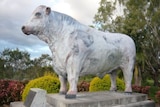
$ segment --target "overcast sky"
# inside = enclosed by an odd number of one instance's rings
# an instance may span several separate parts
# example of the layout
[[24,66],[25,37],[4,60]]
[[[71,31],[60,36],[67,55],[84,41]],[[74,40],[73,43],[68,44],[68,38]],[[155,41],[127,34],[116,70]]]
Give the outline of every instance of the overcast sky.
[[93,18],[96,13],[97,13],[97,8],[98,10],[100,0],[1,0],[0,5],[0,52],[7,48],[14,49],[19,48],[20,50],[29,52],[32,58],[38,57],[42,54],[50,54],[51,56],[51,53],[47,45],[47,44],[40,40],[35,36],[32,35],[28,36],[24,35],[21,30],[22,25],[28,20],[31,15],[31,14],[36,7],[40,5],[44,5],[48,6],[52,8],[52,10],[58,11],[69,15],[86,25],[92,25]]

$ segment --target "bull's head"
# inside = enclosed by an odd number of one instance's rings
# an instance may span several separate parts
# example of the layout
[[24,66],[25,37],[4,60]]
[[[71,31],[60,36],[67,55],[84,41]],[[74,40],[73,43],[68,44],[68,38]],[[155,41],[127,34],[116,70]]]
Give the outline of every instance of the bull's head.
[[47,24],[49,24],[49,19],[48,21],[49,17],[50,13],[51,13],[51,9],[48,7],[42,5],[38,7],[37,7],[33,13],[29,21],[23,26],[22,25],[22,30],[24,34],[29,35],[31,34],[36,35],[43,34],[45,29],[46,29]]

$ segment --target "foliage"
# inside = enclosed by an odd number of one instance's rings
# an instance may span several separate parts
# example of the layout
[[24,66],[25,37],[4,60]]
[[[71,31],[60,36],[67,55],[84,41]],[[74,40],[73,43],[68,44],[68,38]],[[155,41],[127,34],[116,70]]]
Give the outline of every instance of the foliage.
[[93,75],[87,75],[83,76],[80,76],[79,81],[82,82],[84,81],[89,82],[96,76]]
[[30,88],[39,88],[43,89],[47,91],[47,93],[55,93],[59,92],[60,84],[59,79],[56,77],[48,75],[49,76],[46,76],[40,77],[30,81],[25,87],[22,95],[22,100],[25,100],[27,95],[28,95]]
[[28,52],[26,52],[20,51],[18,48],[14,50],[8,49],[6,49],[1,53],[0,58],[5,61],[4,67],[6,68],[10,67],[14,68],[12,70],[14,71],[23,70],[27,68],[29,64],[28,62],[30,61],[30,54],[29,56]]
[[54,72],[53,69],[52,65],[51,67],[52,60],[50,56],[46,54],[42,54],[39,58],[35,58],[35,59],[31,61],[31,65],[27,70],[26,68],[24,77],[28,79],[32,79],[37,78],[43,76],[46,71],[49,71]]
[[156,102],[160,103],[160,90],[159,92],[160,88],[159,87],[153,86],[140,86],[132,85],[133,92],[147,94],[149,98],[150,99],[155,101]]
[[160,91],[156,92],[156,93],[155,97],[158,103],[160,104]]
[[31,59],[29,53],[25,51],[21,51],[17,48],[18,49],[5,49],[1,52],[0,53],[0,79],[7,79],[24,80],[28,80],[43,76],[45,71],[53,71],[54,73],[52,66],[52,61],[51,57],[47,54],[42,54],[39,58]]
[[85,81],[83,81],[79,83],[77,87],[78,88],[78,92],[88,92],[89,90],[90,83]]
[[132,88],[133,92],[141,93],[148,94],[149,94],[150,86],[140,86],[132,85]]
[[159,87],[155,86],[151,86],[149,90],[149,98],[155,101],[157,101],[155,95],[156,95],[156,91],[157,93],[160,89]]
[[[111,85],[111,83],[109,75],[105,75],[103,79],[101,79],[97,77],[93,78],[93,79],[90,83],[89,91],[91,92],[98,91],[109,90]],[[124,81],[118,78],[116,79],[117,85],[117,89],[120,90],[124,90],[125,86]]]
[[98,10],[98,12],[95,16],[94,19],[96,20],[94,21],[95,25],[98,25],[95,27],[99,27],[97,28],[103,31],[108,31],[112,30],[111,24],[113,19],[113,13],[111,13],[115,10],[114,3],[112,2],[110,2],[106,0],[101,0],[99,4],[100,4],[100,6]]
[[45,71],[44,74],[44,76],[49,76],[58,77],[58,76],[55,72],[49,71]]
[[42,54],[39,58],[35,58],[34,61],[34,65],[41,66],[41,67],[50,66],[52,65],[52,58],[47,54]]
[[24,84],[18,81],[10,80],[0,80],[0,105],[6,104],[10,104],[8,103],[15,101],[20,101],[21,99],[22,91],[24,87]]

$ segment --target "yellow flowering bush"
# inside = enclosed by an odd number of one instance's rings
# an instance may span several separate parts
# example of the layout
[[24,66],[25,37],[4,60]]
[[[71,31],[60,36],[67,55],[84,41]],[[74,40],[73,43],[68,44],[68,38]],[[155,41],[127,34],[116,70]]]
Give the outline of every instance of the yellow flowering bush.
[[22,100],[24,101],[25,100],[27,95],[28,95],[30,88],[39,88],[43,89],[47,91],[47,93],[58,93],[59,91],[60,86],[60,82],[58,78],[55,76],[48,75],[46,76],[42,76],[44,77],[37,78],[33,80],[32,80],[26,85],[22,94]]
[[[93,79],[90,83],[89,91],[92,92],[96,91],[100,91],[109,90],[111,86],[110,76],[109,75],[105,75],[103,79],[101,79],[98,77],[93,78]],[[125,89],[125,85],[123,80],[117,77],[116,81],[117,83],[117,89],[121,91],[123,91]]]

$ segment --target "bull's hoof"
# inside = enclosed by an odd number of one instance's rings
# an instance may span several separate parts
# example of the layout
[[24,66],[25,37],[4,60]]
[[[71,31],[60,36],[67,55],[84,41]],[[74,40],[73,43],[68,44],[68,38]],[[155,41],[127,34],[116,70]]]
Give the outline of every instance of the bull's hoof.
[[117,89],[111,89],[110,92],[117,92]]
[[65,97],[67,99],[75,99],[76,98],[76,94],[66,94]]
[[66,92],[64,91],[60,91],[59,94],[62,95],[66,95]]
[[117,92],[117,90],[110,90],[110,92]]
[[132,95],[132,92],[124,92],[126,96],[127,95]]

